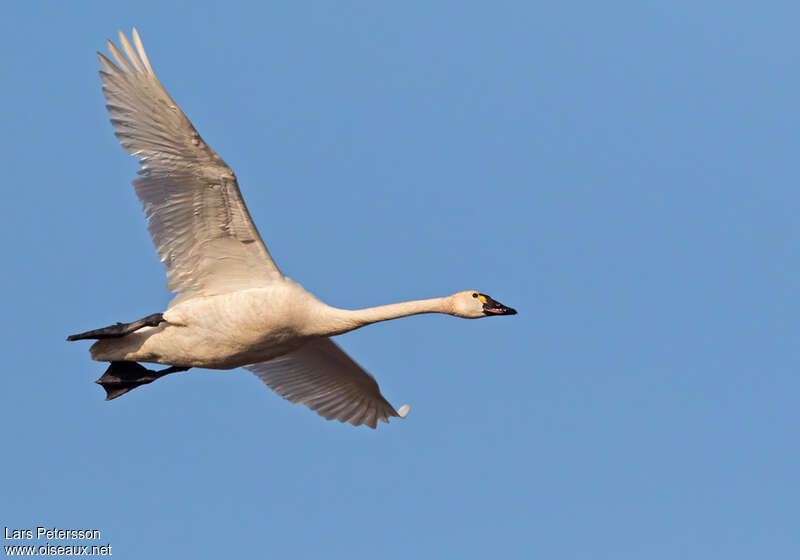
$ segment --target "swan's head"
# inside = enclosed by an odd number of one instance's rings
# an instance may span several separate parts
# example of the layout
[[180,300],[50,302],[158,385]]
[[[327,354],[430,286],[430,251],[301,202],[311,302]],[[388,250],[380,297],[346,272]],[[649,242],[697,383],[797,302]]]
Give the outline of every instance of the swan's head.
[[506,315],[515,315],[517,311],[500,303],[486,295],[476,291],[469,290],[454,294],[451,298],[453,309],[453,315],[464,318],[477,318],[489,316]]

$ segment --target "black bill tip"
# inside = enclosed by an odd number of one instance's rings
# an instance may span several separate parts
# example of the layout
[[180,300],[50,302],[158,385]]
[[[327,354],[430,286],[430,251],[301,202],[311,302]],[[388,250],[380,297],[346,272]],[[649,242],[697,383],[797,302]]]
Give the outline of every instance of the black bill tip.
[[481,298],[481,301],[484,301],[483,310],[485,315],[513,315],[518,314],[516,310],[502,304],[483,294],[479,294]]

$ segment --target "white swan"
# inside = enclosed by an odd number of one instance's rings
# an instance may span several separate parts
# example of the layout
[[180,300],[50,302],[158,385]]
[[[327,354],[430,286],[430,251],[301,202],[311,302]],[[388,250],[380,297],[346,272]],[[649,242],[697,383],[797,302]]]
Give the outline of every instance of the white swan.
[[[235,176],[222,159],[206,144],[154,75],[138,34],[134,28],[132,45],[122,32],[118,33],[124,55],[110,40],[106,43],[117,65],[98,52],[103,89],[115,133],[125,151],[138,157],[141,167],[133,185],[146,213],[149,232],[168,276],[167,289],[178,293],[165,311],[131,323],[122,323],[71,336],[67,340],[98,339],[90,349],[93,360],[112,362],[100,380],[109,400],[165,375],[195,366],[216,369],[247,368],[286,400],[303,403],[326,418],[375,428],[378,420],[387,422],[390,416],[406,417],[408,404],[396,410],[383,398],[375,380],[328,338],[380,321],[424,313],[443,313],[467,319],[517,313],[478,291],[465,291],[446,297],[401,303],[360,310],[346,310],[329,307],[279,271],[265,247],[243,201]],[[147,369],[136,362],[167,364],[168,368],[157,371]]]

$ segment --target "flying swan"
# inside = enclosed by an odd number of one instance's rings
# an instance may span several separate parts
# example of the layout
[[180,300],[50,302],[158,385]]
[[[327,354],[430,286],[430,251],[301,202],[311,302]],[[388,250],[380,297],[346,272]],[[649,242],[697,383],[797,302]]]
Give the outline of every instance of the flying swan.
[[[358,310],[329,307],[279,271],[266,248],[246,208],[234,174],[214,150],[207,145],[155,76],[136,29],[130,42],[122,32],[118,33],[122,51],[108,39],[106,44],[116,64],[100,53],[102,89],[115,133],[125,152],[138,157],[141,168],[132,184],[146,214],[149,233],[167,273],[167,289],[177,293],[166,310],[130,323],[122,323],[70,336],[66,340],[97,339],[90,349],[92,359],[111,363],[98,381],[110,400],[171,373],[198,367],[225,370],[241,367],[251,371],[279,395],[292,402],[304,404],[325,418],[376,428],[377,422],[407,416],[408,404],[396,410],[382,395],[375,380],[329,338],[374,323],[422,313],[443,313],[466,319],[517,313],[478,291],[468,290],[445,297],[406,302]],[[145,368],[137,362],[164,364],[170,367],[156,371]]]

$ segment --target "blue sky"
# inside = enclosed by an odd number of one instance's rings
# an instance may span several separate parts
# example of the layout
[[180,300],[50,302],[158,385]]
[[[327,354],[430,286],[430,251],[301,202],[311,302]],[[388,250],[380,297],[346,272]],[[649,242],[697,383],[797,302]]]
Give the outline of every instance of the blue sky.
[[[97,528],[118,558],[492,557],[701,559],[790,558],[799,556],[798,509],[800,362],[798,312],[800,69],[797,3],[676,2],[442,3],[309,2],[212,4],[144,2],[132,3],[17,3],[0,22],[4,70],[2,135],[5,257],[0,424],[4,427],[0,516],[5,527]],[[412,405],[410,417],[373,431],[329,422],[272,394],[250,373],[194,371],[169,377],[107,404],[94,381],[105,367],[89,360],[87,343],[65,343],[67,334],[161,311],[171,297],[132,189],[136,163],[119,148],[105,114],[94,55],[115,32],[136,25],[158,76],[207,141],[233,168],[261,233],[281,269],[332,306],[359,307],[478,289],[519,310],[515,317],[475,321],[428,315],[377,325],[340,337],[341,344],[377,378],[391,403]]]

